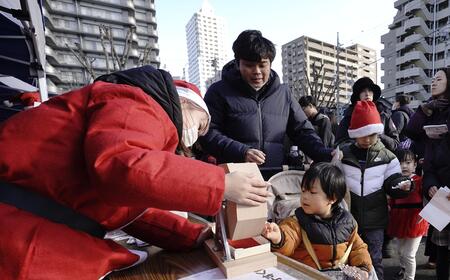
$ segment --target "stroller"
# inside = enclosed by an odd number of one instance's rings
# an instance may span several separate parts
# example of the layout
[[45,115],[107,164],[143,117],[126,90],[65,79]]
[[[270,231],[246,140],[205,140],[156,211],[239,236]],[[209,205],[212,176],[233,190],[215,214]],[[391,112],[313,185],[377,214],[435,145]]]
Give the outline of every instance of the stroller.
[[[277,223],[288,217],[295,215],[295,210],[299,207],[300,203],[301,190],[300,189],[301,184],[305,171],[301,170],[284,170],[270,177],[268,181],[271,185],[268,190],[274,195],[268,199],[268,220]],[[323,270],[322,272],[334,279],[361,279],[354,267],[351,267],[346,265],[339,269],[335,269]],[[373,268],[369,275],[369,279],[373,280],[378,279]],[[348,210],[347,204],[344,200],[340,203],[341,208]]]
[[[268,189],[274,195],[268,199],[268,219],[278,223],[283,219],[294,215],[295,209],[299,207],[300,203],[300,196],[301,192],[300,187],[305,171],[301,170],[286,170],[278,173],[269,178],[268,182],[272,185]],[[339,204],[344,210],[349,210],[345,201],[344,200]]]

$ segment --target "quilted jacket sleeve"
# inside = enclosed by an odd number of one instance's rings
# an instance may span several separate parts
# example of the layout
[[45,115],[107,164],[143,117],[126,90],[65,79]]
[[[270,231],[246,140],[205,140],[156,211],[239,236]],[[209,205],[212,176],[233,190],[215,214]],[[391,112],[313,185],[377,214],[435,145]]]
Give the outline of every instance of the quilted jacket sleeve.
[[150,208],[140,217],[132,223],[123,229],[127,233],[141,240],[145,241],[162,248],[170,250],[177,250],[177,251],[189,249],[196,245],[197,238],[203,229],[204,225],[192,223],[185,219],[166,210],[162,210]]
[[105,202],[117,206],[129,206],[147,208],[151,207],[160,209],[190,211],[208,215],[213,215],[218,211],[223,197],[224,189],[224,171],[218,167],[187,158],[175,155],[174,151],[178,141],[175,127],[160,106],[140,89],[124,85],[103,84],[96,87],[97,82],[92,89],[86,115],[87,128],[84,141],[86,163],[91,182]]
[[371,258],[369,253],[367,244],[363,241],[357,232],[357,228],[353,231],[351,239],[354,240],[353,246],[350,253],[348,261],[349,265],[359,267],[367,271],[370,271],[372,266]]
[[280,243],[279,248],[274,248],[274,251],[287,256],[291,256],[294,252],[296,248],[300,245],[302,238],[301,229],[298,223],[294,218],[290,217],[282,221],[280,225],[280,229],[284,237],[281,244]]
[[226,125],[233,125],[225,123],[226,106],[220,92],[215,90],[214,84],[208,91],[205,96],[205,101],[211,115],[211,122],[209,130],[205,136],[200,138],[200,142],[203,148],[209,153],[225,162],[244,162],[246,151],[252,147],[226,136],[223,132]]

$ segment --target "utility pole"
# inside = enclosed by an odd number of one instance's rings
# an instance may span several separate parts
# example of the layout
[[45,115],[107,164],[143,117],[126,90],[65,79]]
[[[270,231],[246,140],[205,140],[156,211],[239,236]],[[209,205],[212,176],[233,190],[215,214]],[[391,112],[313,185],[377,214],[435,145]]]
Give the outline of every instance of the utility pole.
[[336,85],[335,96],[336,108],[338,120],[340,120],[341,115],[339,101],[339,92],[340,84],[339,65],[340,47],[339,36],[339,32],[337,32],[337,37],[336,54],[337,58],[336,67],[336,82],[335,87]]
[[433,37],[432,56],[432,77],[434,77],[435,73],[435,65],[436,47],[436,26],[437,28],[436,19],[436,14],[437,4],[437,0],[434,0],[433,17]]

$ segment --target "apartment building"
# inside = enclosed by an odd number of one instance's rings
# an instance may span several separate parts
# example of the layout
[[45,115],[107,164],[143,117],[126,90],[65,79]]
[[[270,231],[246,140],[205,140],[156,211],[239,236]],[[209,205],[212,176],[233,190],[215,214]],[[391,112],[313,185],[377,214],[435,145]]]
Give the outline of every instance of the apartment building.
[[398,0],[394,2],[394,7],[398,10],[392,22],[389,26],[389,31],[381,37],[381,42],[385,45],[380,55],[385,59],[380,68],[385,71],[380,81],[384,84],[383,96],[393,99],[396,95],[405,94],[411,96],[413,100],[417,100],[416,103],[427,99],[430,95],[430,89],[431,79],[436,69],[450,66],[449,50],[450,46],[449,35],[450,30],[449,25],[450,8],[448,0]]
[[188,57],[188,71],[189,81],[197,85],[202,92],[206,92],[206,81],[215,76],[217,71],[222,69],[223,65],[228,61],[225,49],[226,27],[224,19],[220,16],[216,16],[212,7],[208,1],[204,0],[201,9],[192,16],[186,26],[186,33]]
[[[311,95],[311,91],[307,84],[307,80],[314,84],[314,80],[319,80],[318,84],[322,84],[323,78],[323,92],[327,92],[328,88],[333,88],[336,84],[336,75],[338,62],[337,47],[335,45],[305,36],[302,36],[282,46],[282,60],[283,82],[288,84],[294,95],[297,99],[301,96],[306,95]],[[339,102],[340,106],[344,105],[349,103],[353,84],[359,77],[367,76],[376,82],[377,76],[377,62],[376,51],[372,49],[358,44],[356,44],[345,48],[341,47],[339,51]],[[314,66],[317,70],[323,67],[318,78],[314,78]],[[330,97],[322,95],[319,99],[324,98],[328,99]],[[337,93],[334,97],[333,98],[337,97]]]
[[[47,60],[46,69],[49,93],[60,93],[89,83],[92,79],[71,50],[77,50],[76,43],[80,46],[82,51],[92,64],[97,76],[106,73],[106,60],[100,37],[100,25],[111,27],[113,42],[116,52],[120,57],[123,52],[128,31],[132,27],[135,31],[130,41],[130,50],[128,59],[126,63],[127,68],[137,66],[144,53],[148,52],[148,62],[155,67],[159,67],[159,58],[158,39],[154,0],[43,0],[43,11],[45,19],[46,54]],[[113,70],[111,59],[108,67]],[[110,58],[109,47],[109,42],[107,47]]]

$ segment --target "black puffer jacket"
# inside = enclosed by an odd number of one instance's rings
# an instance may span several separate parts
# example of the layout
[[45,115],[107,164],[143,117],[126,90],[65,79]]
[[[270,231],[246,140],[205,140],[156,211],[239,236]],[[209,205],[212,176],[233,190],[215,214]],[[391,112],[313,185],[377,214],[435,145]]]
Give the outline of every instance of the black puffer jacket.
[[318,218],[314,215],[309,215],[305,213],[303,209],[300,207],[295,210],[296,217],[300,225],[305,231],[312,244],[322,244],[335,245],[341,243],[348,242],[353,232],[357,227],[357,222],[349,212],[339,207],[333,208],[333,215],[331,220],[325,220]]
[[407,137],[405,133],[405,130],[410,118],[414,112],[414,111],[410,109],[407,105],[404,105],[400,107],[392,112],[392,119],[399,133],[399,134],[400,141],[404,141],[408,138]]
[[419,107],[411,117],[406,129],[407,136],[416,141],[421,141],[425,146],[424,172],[423,183],[423,193],[426,198],[430,199],[428,192],[430,187],[435,186],[439,188],[445,186],[450,186],[450,133],[443,134],[440,139],[432,139],[427,136],[423,127],[427,125],[440,125],[444,124],[450,127],[450,107],[445,108],[443,109],[435,110],[431,116],[426,116]]
[[277,72],[271,71],[268,83],[257,92],[252,88],[241,78],[240,73],[235,61],[231,61],[222,69],[222,80],[212,85],[208,90],[205,96],[205,101],[208,106],[211,116],[211,123],[209,132],[205,136],[200,138],[200,143],[205,150],[217,158],[218,163],[231,162],[244,162],[247,149],[254,148],[263,151],[266,155],[265,167],[280,167],[285,163],[284,148],[284,140],[286,133],[291,141],[315,161],[327,161],[331,159],[331,149],[326,149],[299,105],[292,97],[288,87],[281,84]]

